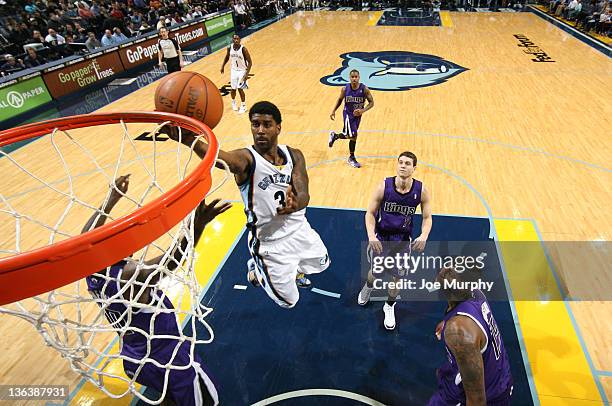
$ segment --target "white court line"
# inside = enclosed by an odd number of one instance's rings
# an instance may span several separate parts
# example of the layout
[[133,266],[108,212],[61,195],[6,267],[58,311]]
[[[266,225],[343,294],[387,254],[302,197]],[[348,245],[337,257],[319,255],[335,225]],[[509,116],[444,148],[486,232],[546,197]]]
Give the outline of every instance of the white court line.
[[340,299],[341,295],[337,293],[331,292],[316,288],[312,288],[311,290],[312,292],[327,296],[336,298]]
[[260,406],[269,405],[283,400],[307,396],[333,396],[342,398],[355,400],[367,405],[378,406],[385,406],[384,404],[368,397],[358,394],[342,390],[328,389],[307,389],[305,390],[293,391],[277,395],[260,401],[251,405],[252,406]]

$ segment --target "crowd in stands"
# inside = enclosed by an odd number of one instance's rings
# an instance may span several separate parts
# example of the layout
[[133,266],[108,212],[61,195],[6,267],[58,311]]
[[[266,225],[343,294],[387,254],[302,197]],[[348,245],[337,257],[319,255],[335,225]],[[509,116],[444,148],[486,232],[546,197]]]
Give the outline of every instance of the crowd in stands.
[[[233,7],[227,0],[29,0],[0,1],[0,75],[6,75],[72,55],[90,52],[98,48],[119,44],[133,37],[156,30],[163,26],[175,26],[214,12]],[[254,4],[260,5],[263,0],[250,0]]]
[[610,36],[612,33],[612,9],[608,0],[551,0],[548,5],[549,13],[575,23],[575,27],[587,32],[593,32],[605,36]]

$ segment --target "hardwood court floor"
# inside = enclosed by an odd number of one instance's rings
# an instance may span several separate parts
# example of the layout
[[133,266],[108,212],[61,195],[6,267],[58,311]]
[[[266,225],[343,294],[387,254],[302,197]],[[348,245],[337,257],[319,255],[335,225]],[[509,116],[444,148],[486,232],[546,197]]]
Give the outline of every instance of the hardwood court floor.
[[[454,27],[410,27],[368,26],[369,12],[300,12],[242,40],[255,61],[246,102],[267,99],[277,104],[283,114],[283,129],[280,140],[303,151],[310,169],[311,205],[346,208],[365,208],[373,187],[385,177],[394,174],[394,158],[403,150],[412,150],[420,158],[416,175],[432,192],[434,213],[512,219],[531,219],[537,224],[540,238],[546,241],[574,241],[609,240],[612,228],[609,206],[612,195],[611,159],[612,67],[610,59],[530,13],[450,13]],[[328,116],[341,88],[321,84],[320,79],[341,67],[341,53],[381,51],[407,51],[438,56],[468,69],[440,84],[403,91],[373,91],[376,107],[363,116],[356,153],[364,167],[358,170],[346,166],[347,145],[340,140],[331,150],[327,146],[328,130],[341,128],[340,109],[334,123]],[[0,322],[7,339],[1,344],[5,369],[0,374],[0,383],[64,383],[77,386],[64,360],[43,346],[31,327],[3,316]],[[569,303],[565,311],[571,311],[591,360],[590,368],[608,373],[594,378],[610,399],[612,395],[609,302],[587,300]],[[606,272],[586,274],[575,269],[557,269],[571,293],[583,299],[593,297],[604,299],[612,283],[612,277]],[[225,117],[215,130],[224,148],[230,150],[248,145],[251,138],[247,116],[235,114],[226,97]],[[107,106],[103,111],[152,110],[155,83]],[[203,74],[222,86],[229,77],[218,72],[225,51],[220,51],[187,67]],[[548,54],[555,63],[537,63],[519,47],[514,35],[522,34]],[[555,331],[542,330],[539,334],[541,348],[550,348],[552,360],[568,356],[554,344]],[[529,353],[534,375],[542,374],[542,352]],[[234,184],[227,184],[217,194],[225,198],[239,200],[239,194]],[[27,148],[29,158],[43,161],[45,152],[32,143]],[[100,153],[111,146],[112,139],[95,133]],[[555,392],[555,388],[542,388],[535,379],[542,402]],[[597,404],[596,399],[582,393],[585,404]]]

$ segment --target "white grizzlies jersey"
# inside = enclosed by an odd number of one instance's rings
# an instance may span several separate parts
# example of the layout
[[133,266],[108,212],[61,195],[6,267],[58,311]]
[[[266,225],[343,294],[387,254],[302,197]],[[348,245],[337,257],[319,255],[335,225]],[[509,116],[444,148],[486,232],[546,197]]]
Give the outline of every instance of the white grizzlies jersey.
[[241,44],[238,50],[235,50],[233,45],[230,45],[230,62],[232,70],[239,70],[243,71],[247,69],[246,63],[243,50],[243,46]]
[[283,206],[286,200],[286,191],[291,182],[293,166],[293,159],[286,145],[278,145],[280,155],[284,156],[286,164],[279,166],[273,165],[262,156],[251,146],[247,147],[254,158],[251,176],[245,182],[239,186],[245,207],[245,212],[247,216],[247,224],[261,241],[270,241],[282,238],[296,231],[306,220],[305,209],[286,215],[277,215],[277,209]]

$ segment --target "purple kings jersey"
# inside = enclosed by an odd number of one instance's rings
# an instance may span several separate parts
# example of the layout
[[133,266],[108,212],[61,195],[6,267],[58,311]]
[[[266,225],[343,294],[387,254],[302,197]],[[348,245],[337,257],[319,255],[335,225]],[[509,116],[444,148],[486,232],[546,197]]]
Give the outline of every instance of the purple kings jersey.
[[412,218],[416,210],[417,206],[421,204],[422,182],[415,179],[414,178],[410,190],[406,193],[401,193],[396,190],[395,183],[395,177],[389,177],[385,179],[384,196],[378,211],[375,230],[377,235],[383,240],[409,240],[412,232]]
[[[443,321],[445,323],[452,318],[459,315],[469,317],[477,324],[486,336],[486,342],[484,347],[481,351],[484,369],[484,379],[487,402],[493,402],[504,399],[511,393],[513,382],[508,357],[497,325],[483,291],[473,290],[471,299],[462,302],[445,314]],[[447,353],[448,362],[438,370],[438,380],[440,392],[445,401],[453,403],[465,402],[465,394],[456,360],[449,348],[445,345]],[[444,341],[444,328],[441,335]]]
[[350,83],[345,86],[344,109],[344,114],[353,119],[359,119],[362,117],[357,117],[353,115],[354,109],[362,109],[364,106],[366,98],[365,97],[365,85],[362,83],[360,83],[357,89],[353,90]]
[[[171,301],[159,290],[151,288],[150,294],[151,300],[151,309],[139,307],[130,307],[124,300],[123,293],[119,294],[121,288],[120,281],[121,272],[126,263],[122,261],[103,271],[99,274],[89,275],[86,279],[89,292],[95,299],[102,299],[111,303],[105,309],[105,316],[114,328],[120,328],[129,323],[127,330],[123,336],[121,354],[136,359],[141,359],[147,355],[147,337],[140,333],[139,329],[149,334],[151,320],[154,314],[158,313],[154,321],[152,334],[158,335],[177,336],[177,340],[169,338],[157,338],[151,339],[151,351],[149,356],[161,362],[167,362],[171,357],[175,346],[180,344],[178,337],[180,337],[178,323],[174,312],[164,312],[164,309],[174,309]],[[141,285],[136,284],[132,287],[136,293]],[[128,296],[131,290],[128,286],[125,292]]]

